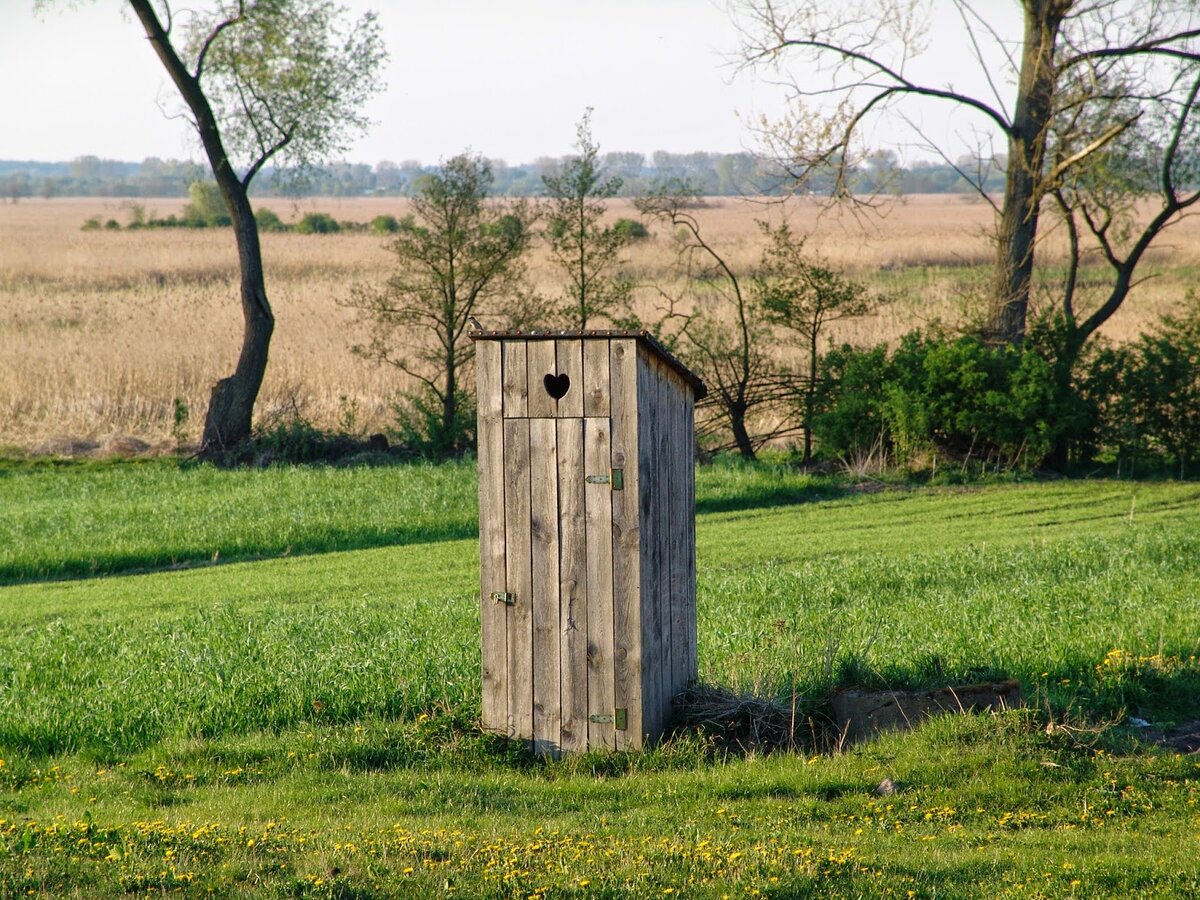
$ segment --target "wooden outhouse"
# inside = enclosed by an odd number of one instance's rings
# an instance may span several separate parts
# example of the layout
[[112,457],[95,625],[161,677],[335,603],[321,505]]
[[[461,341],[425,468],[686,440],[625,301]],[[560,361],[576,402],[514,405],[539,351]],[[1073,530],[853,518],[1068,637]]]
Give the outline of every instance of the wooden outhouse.
[[543,755],[597,748],[636,749],[659,738],[670,723],[673,697],[697,676],[694,529],[694,403],[707,393],[704,384],[647,332],[609,331],[534,333],[475,331],[478,399],[482,628],[482,711],[485,728],[530,742]]

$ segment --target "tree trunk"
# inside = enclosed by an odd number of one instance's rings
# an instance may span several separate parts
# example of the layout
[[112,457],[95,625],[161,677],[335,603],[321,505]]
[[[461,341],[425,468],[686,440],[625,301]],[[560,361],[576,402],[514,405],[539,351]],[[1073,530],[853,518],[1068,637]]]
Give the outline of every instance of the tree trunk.
[[809,331],[809,379],[804,400],[804,438],[803,465],[808,466],[812,460],[812,423],[815,405],[818,373],[818,336],[820,328],[819,323],[813,323],[813,327]]
[[447,376],[446,391],[443,398],[442,427],[444,449],[448,451],[457,450],[455,446],[455,420],[457,416],[457,388],[456,369],[452,352],[447,352],[446,371]]
[[752,460],[756,457],[752,442],[747,429],[746,420],[746,411],[744,407],[734,403],[729,409],[731,430],[734,438],[735,445],[739,453],[744,459]]
[[1017,100],[1009,135],[1005,194],[997,234],[997,264],[989,335],[996,342],[1015,344],[1024,339],[1031,288],[1039,209],[1043,188],[1042,179],[1048,134],[1052,118],[1055,83],[1054,50],[1062,20],[1070,6],[1070,0],[1024,0],[1025,31]]
[[266,295],[259,238],[251,207],[241,184],[226,166],[228,185],[217,179],[228,201],[234,193],[234,198],[229,202],[237,243],[241,276],[240,291],[243,316],[243,341],[234,373],[218,381],[213,388],[203,430],[201,455],[216,456],[247,441],[251,434],[253,409],[263,380],[268,359],[268,350],[274,327],[274,318]]
[[178,55],[149,0],[128,0],[157,54],[190,110],[217,183],[229,207],[237,245],[240,273],[240,294],[244,325],[242,346],[234,373],[218,381],[212,390],[202,438],[201,455],[214,457],[250,438],[253,409],[267,365],[269,343],[274,329],[274,317],[266,295],[259,235],[245,184],[238,178],[224,148],[217,121],[198,78],[189,71]]

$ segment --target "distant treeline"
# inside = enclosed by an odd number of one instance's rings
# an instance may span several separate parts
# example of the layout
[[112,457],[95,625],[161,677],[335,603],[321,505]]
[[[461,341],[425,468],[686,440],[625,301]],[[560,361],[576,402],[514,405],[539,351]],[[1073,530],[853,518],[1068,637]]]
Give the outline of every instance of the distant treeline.
[[[148,158],[139,163],[84,156],[68,162],[0,161],[0,197],[14,202],[27,197],[185,197],[191,183],[212,177],[206,168],[194,162]],[[648,156],[638,152],[610,152],[602,155],[607,174],[622,178],[621,196],[635,196],[645,193],[654,183],[670,179],[686,180],[702,194],[712,196],[769,195],[787,192],[793,182],[778,166],[748,153],[673,153],[659,150]],[[384,161],[375,165],[340,163],[325,166],[298,184],[281,171],[266,169],[256,178],[252,193],[259,196],[410,196],[422,177],[436,171],[437,166],[410,160],[398,163]],[[853,188],[858,191],[886,190],[907,193],[967,193],[974,190],[962,171],[974,178],[982,171],[988,191],[1003,188],[1003,165],[997,161],[959,160],[957,167],[946,163],[918,162],[902,167],[891,151],[877,151],[855,172]],[[543,176],[554,173],[564,160],[544,156],[528,164],[512,165],[493,159],[494,196],[536,196],[544,193]],[[831,177],[810,179],[806,188],[819,194],[830,189]]]

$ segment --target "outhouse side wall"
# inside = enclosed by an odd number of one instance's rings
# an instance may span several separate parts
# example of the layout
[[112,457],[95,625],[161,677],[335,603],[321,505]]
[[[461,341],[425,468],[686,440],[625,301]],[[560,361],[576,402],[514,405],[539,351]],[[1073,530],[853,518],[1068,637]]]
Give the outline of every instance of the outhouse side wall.
[[641,632],[644,659],[642,685],[646,720],[642,728],[648,740],[657,740],[671,724],[672,700],[697,674],[694,527],[694,391],[670,365],[644,347],[638,347],[638,433],[640,486]]

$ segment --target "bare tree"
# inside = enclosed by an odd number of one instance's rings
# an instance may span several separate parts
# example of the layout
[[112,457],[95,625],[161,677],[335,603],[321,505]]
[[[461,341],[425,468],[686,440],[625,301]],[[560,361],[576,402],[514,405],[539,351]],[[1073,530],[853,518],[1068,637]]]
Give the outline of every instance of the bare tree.
[[[1008,143],[1005,194],[998,204],[976,185],[996,211],[996,257],[989,326],[993,339],[1013,343],[1024,339],[1033,284],[1034,259],[1044,202],[1061,215],[1071,236],[1074,260],[1058,305],[1065,332],[1064,360],[1069,370],[1085,340],[1126,300],[1138,266],[1152,242],[1200,198],[1196,188],[1197,95],[1200,90],[1200,11],[1188,0],[1020,0],[1023,36],[1014,53],[1003,39],[996,3],[942,0],[936,12],[956,18],[964,45],[972,49],[984,72],[989,91],[979,96],[911,79],[911,63],[926,44],[925,18],[935,7],[933,0],[860,0],[848,4],[817,1],[734,0],[747,65],[784,67],[794,56],[817,68],[810,81],[790,80],[795,105],[792,115],[768,131],[790,172],[801,178],[833,168],[835,193],[848,194],[860,155],[860,133],[874,116],[903,114],[907,102],[924,97],[970,111]],[[1096,253],[1110,266],[1107,292],[1085,316],[1079,312],[1076,289],[1079,265]],[[1133,198],[1152,197],[1149,219],[1133,217]],[[995,71],[985,47],[1001,62]],[[1119,168],[1129,177],[1108,179]]]
[[377,76],[386,56],[375,14],[368,13],[353,23],[345,19],[345,10],[329,0],[217,0],[207,10],[181,9],[178,22],[169,0],[127,0],[183,101],[232,217],[240,270],[240,300],[243,316],[243,338],[235,371],[214,385],[203,431],[202,452],[214,456],[245,441],[250,436],[253,408],[264,376],[275,319],[266,293],[258,231],[248,193],[251,182],[269,161],[298,173],[346,149],[349,137],[369,124],[358,110],[381,86]]
[[[710,390],[701,410],[697,428],[700,433],[711,433],[718,427],[728,427],[734,448],[746,459],[754,458],[759,447],[768,440],[790,434],[795,428],[775,410],[793,391],[790,381],[772,352],[776,343],[764,309],[755,296],[744,289],[741,276],[705,237],[695,212],[696,192],[682,183],[666,184],[636,202],[640,213],[669,225],[674,229],[678,262],[691,303],[681,305],[678,298],[670,297],[663,325],[675,318],[683,322],[672,342],[684,345]],[[713,412],[706,420],[702,415],[705,407]]]

